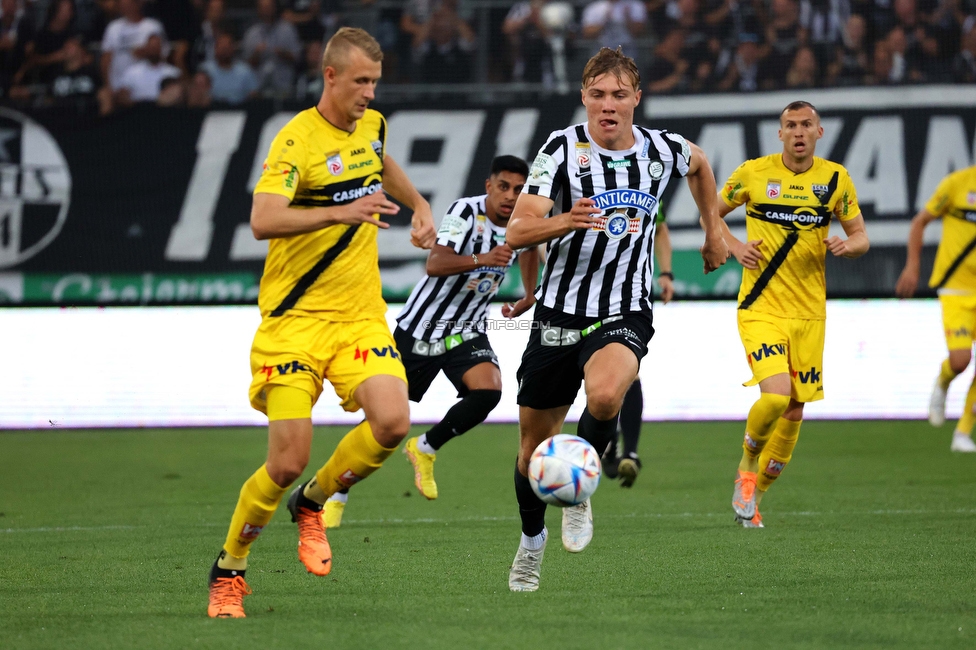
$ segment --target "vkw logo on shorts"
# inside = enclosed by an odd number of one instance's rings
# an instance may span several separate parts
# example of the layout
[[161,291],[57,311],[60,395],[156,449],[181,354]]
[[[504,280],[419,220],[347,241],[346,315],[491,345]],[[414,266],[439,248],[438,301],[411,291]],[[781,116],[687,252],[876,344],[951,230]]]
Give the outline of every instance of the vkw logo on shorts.
[[71,193],[71,174],[66,160],[54,137],[41,125],[16,111],[0,108],[0,269],[14,266],[31,258],[51,243],[61,231],[67,217]]

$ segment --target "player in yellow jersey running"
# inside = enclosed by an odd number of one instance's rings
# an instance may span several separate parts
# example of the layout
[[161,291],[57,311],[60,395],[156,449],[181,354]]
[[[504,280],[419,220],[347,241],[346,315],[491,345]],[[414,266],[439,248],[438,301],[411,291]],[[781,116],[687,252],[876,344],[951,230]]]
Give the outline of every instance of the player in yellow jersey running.
[[435,235],[430,207],[400,168],[385,152],[386,120],[368,107],[381,74],[382,52],[378,43],[363,29],[342,28],[328,41],[323,57],[324,90],[318,105],[298,114],[275,137],[254,194],[250,225],[256,237],[270,242],[258,300],[262,318],[251,349],[251,405],[269,416],[268,460],[243,485],[223,548],[211,570],[208,614],[212,617],[244,617],[243,596],[251,592],[244,579],[250,546],[270,520],[287,490],[302,474],[309,460],[313,430],[310,413],[327,379],[348,412],[362,408],[366,418],[341,440],[331,457],[310,481],[295,488],[287,506],[299,528],[298,554],[309,573],[328,575],[333,559],[321,517],[322,506],[333,492],[362,480],[382,465],[409,431],[409,411],[406,375],[385,317],[387,308],[382,298],[377,245],[377,229],[390,227],[379,217],[396,214],[400,208],[386,197],[385,191],[413,210],[411,239],[415,246],[431,248]]
[[[758,507],[763,495],[791,459],[802,420],[804,403],[823,399],[823,354],[826,308],[825,256],[828,249],[833,255],[856,259],[868,250],[869,242],[851,178],[842,165],[814,156],[816,144],[823,134],[819,114],[809,102],[793,102],[781,112],[779,136],[784,145],[783,153],[746,161],[732,173],[721,193],[720,213],[722,217],[745,203],[747,242],[737,240],[722,220],[728,247],[744,268],[738,300],[738,328],[753,377],[746,385],[760,385],[761,395],[749,411],[733,497],[736,521],[745,527],[764,527]],[[828,235],[831,218],[838,218],[848,238]]]
[[[912,220],[909,234],[907,262],[896,286],[896,294],[903,298],[912,297],[918,285],[924,228],[933,220],[943,218],[943,230],[929,286],[937,290],[942,308],[944,329],[949,357],[943,361],[930,399],[929,422],[938,427],[944,423],[946,394],[951,381],[969,366],[976,329],[976,257],[972,254],[976,246],[976,165],[952,173],[943,179],[925,206]],[[971,436],[976,416],[976,379],[968,390],[962,414],[956,426],[950,448],[952,452],[976,453],[976,445]]]

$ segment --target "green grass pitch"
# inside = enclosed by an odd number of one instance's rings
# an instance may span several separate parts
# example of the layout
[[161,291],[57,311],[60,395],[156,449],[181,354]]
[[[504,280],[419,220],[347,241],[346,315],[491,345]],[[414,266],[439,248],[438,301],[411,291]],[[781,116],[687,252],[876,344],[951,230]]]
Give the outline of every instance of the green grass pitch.
[[[414,490],[411,467],[400,453],[352,492],[342,528],[329,532],[335,555],[333,574],[319,579],[306,573],[297,560],[295,531],[283,506],[252,550],[246,620],[211,620],[206,617],[206,574],[220,546],[242,481],[262,462],[267,435],[263,429],[218,429],[13,432],[0,434],[0,648],[25,648],[722,648],[975,648],[976,644],[976,457],[949,453],[949,425],[938,431],[921,422],[807,422],[793,462],[763,502],[765,530],[735,528],[729,503],[741,436],[739,423],[669,423],[644,425],[644,471],[631,491],[605,479],[594,498],[596,537],[585,553],[570,556],[559,543],[560,511],[549,508],[550,537],[539,593],[514,595],[507,590],[507,573],[520,535],[512,479],[517,434],[514,426],[482,426],[442,449],[436,467],[441,499],[428,503]],[[323,463],[344,430],[322,427],[317,433],[311,466]]]

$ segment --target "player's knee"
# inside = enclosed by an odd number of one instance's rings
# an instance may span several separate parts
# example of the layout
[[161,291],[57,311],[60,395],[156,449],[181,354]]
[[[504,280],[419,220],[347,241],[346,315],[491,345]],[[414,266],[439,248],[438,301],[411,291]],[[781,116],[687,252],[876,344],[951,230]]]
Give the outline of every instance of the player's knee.
[[408,411],[402,413],[398,411],[397,412],[385,413],[373,418],[369,423],[375,439],[383,446],[389,448],[397,446],[407,435],[409,432],[410,423]]
[[957,374],[962,373],[968,366],[972,358],[972,354],[970,350],[951,350],[949,357],[949,363],[952,371]]
[[267,470],[270,477],[276,484],[282,487],[287,487],[294,483],[303,474],[308,462],[308,457],[301,458],[296,457],[280,459],[267,462]]
[[587,394],[587,407],[592,416],[598,420],[609,420],[615,416],[619,411],[622,401],[612,388],[600,386],[592,388]]

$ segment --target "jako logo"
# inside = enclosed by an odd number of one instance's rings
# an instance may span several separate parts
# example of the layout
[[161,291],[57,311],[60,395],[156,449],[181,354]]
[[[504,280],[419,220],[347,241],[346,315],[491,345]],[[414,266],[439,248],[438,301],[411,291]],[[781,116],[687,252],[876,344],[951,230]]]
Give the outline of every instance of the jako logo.
[[372,348],[362,350],[357,346],[355,351],[354,360],[362,359],[364,364],[366,363],[370,351],[378,357],[385,357],[389,354],[394,359],[400,359],[400,355],[393,346],[385,346],[381,348],[372,347]]
[[821,372],[818,372],[815,367],[811,367],[810,372],[796,371],[793,372],[793,376],[798,378],[802,384],[815,383],[813,384],[820,383],[821,379]]
[[787,463],[780,461],[774,459],[770,459],[763,473],[773,476],[779,476]]
[[277,364],[273,366],[270,366],[266,364],[262,367],[262,372],[266,375],[266,379],[269,381],[275,369],[277,369],[279,375],[294,374],[300,371],[308,372],[310,368],[296,361],[292,361],[281,364]]
[[763,343],[761,348],[749,354],[757,362],[763,360],[761,359],[779,355],[783,355],[787,352],[784,344],[776,344],[770,345]]

